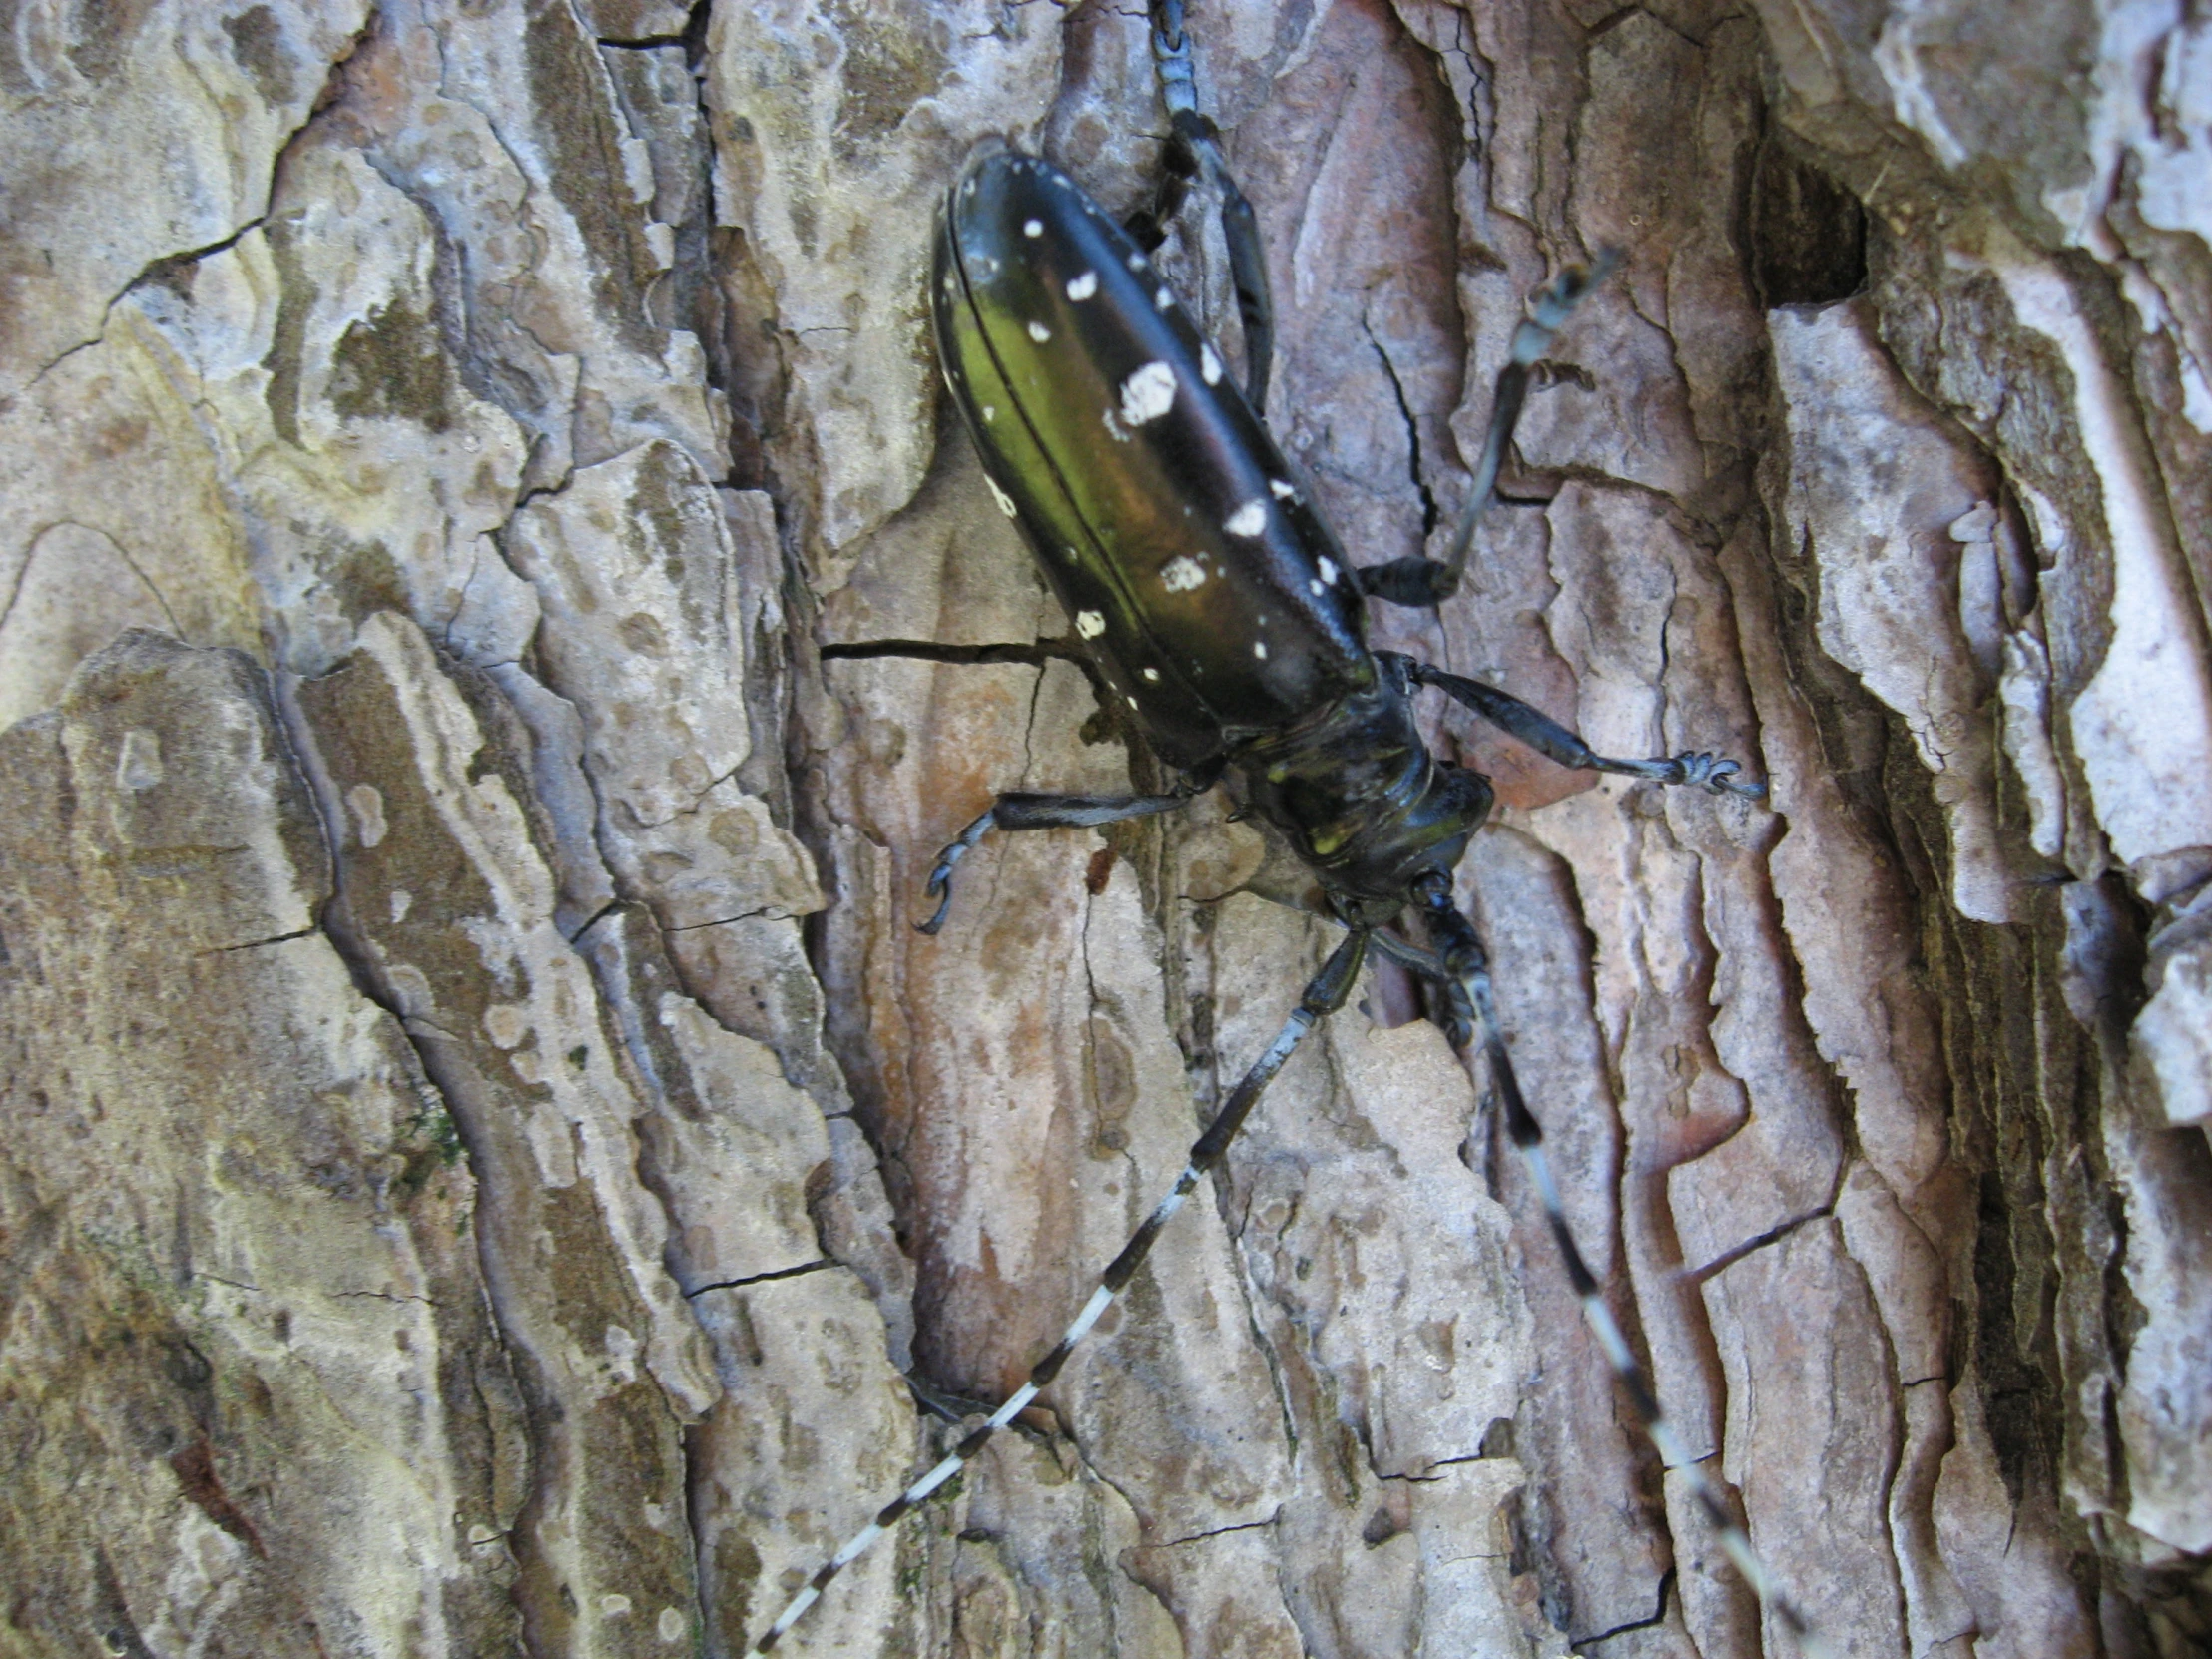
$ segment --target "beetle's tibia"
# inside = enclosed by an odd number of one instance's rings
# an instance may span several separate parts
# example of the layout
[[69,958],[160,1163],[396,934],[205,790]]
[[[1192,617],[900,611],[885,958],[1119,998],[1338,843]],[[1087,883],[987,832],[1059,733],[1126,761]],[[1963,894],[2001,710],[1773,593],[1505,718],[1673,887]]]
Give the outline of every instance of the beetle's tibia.
[[1528,376],[1580,300],[1615,269],[1621,260],[1616,250],[1604,249],[1590,267],[1568,266],[1528,298],[1528,316],[1518,325],[1494,391],[1491,417],[1475,467],[1470,496],[1442,561],[1451,571],[1451,588],[1455,588],[1471,549],[1477,525],[1494,496],[1502,464],[1526,396]]
[[1763,798],[1765,786],[1741,778],[1741,763],[1709,753],[1693,752],[1650,759],[1622,759],[1596,754],[1579,735],[1530,705],[1494,687],[1409,659],[1383,653],[1403,662],[1410,683],[1441,690],[1477,716],[1563,767],[1604,772],[1670,785],[1688,785],[1750,801]]
[[1164,239],[1166,227],[1180,210],[1191,179],[1201,173],[1221,195],[1221,219],[1245,341],[1247,399],[1264,419],[1272,362],[1274,313],[1262,240],[1255,215],[1228,168],[1217,125],[1198,110],[1193,52],[1183,25],[1183,0],[1152,0],[1152,43],[1163,103],[1169,115],[1171,136],[1163,158],[1163,174],[1151,208],[1131,216],[1124,226],[1149,254]]

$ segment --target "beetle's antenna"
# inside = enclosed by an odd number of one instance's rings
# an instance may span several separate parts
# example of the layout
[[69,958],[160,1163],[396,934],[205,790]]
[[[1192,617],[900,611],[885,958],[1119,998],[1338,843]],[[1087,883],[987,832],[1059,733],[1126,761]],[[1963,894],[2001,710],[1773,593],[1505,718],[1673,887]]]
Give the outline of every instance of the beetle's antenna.
[[1441,562],[1445,569],[1436,581],[1439,599],[1457,591],[1478,524],[1494,497],[1499,473],[1525,400],[1530,370],[1539,361],[1578,302],[1608,276],[1620,261],[1617,250],[1605,249],[1590,269],[1571,265],[1529,298],[1528,314],[1515,330],[1507,362],[1496,380],[1490,419],[1474,472],[1472,491]]
[[1134,1277],[1166,1223],[1202,1178],[1218,1165],[1265,1089],[1316,1024],[1345,1005],[1365,960],[1371,931],[1357,928],[1340,943],[1303,991],[1301,999],[1266,1051],[1253,1063],[1190,1150],[1185,1167],[1172,1187],[1103,1272],[1097,1287],[1053,1349],[1033,1367],[1027,1380],[975,1430],[840,1546],[796,1594],[744,1656],[751,1659],[770,1653],[820,1596],[830,1582],[912,1509],[928,1500],[965,1467],[997,1431],[1007,1425],[1054,1380],[1070,1355]]
[[1482,1045],[1511,1139],[1529,1174],[1585,1318],[1666,1468],[1684,1481],[1724,1551],[1761,1603],[1788,1632],[1806,1659],[1828,1659],[1830,1650],[1765,1565],[1717,1487],[1676,1430],[1614,1317],[1574,1237],[1543,1144],[1543,1133],[1520,1088],[1494,1004],[1487,954],[1473,926],[1452,902],[1449,877],[1434,871],[1415,882],[1414,892],[1445,970],[1462,985],[1477,1017]]

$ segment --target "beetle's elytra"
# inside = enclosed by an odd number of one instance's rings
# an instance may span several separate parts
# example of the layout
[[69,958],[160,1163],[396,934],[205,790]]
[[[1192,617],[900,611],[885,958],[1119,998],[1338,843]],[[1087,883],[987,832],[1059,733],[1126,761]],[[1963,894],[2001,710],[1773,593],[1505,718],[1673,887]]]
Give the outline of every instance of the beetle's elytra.
[[[1361,568],[1347,554],[1247,398],[1156,271],[1139,236],[1181,200],[1179,185],[1125,229],[1055,166],[996,143],[974,155],[948,191],[938,228],[929,296],[941,367],[1000,506],[1017,525],[1068,613],[1073,639],[1147,746],[1181,781],[1155,796],[1002,795],[942,852],[928,883],[938,903],[923,932],[944,923],[956,864],[989,830],[1079,828],[1170,812],[1226,778],[1245,809],[1280,831],[1313,875],[1323,909],[1347,930],[1270,1044],[1220,1105],[1172,1188],[1137,1229],[1059,1341],[987,1419],[856,1533],[807,1582],[751,1651],[769,1652],[838,1572],[911,1508],[941,1490],[990,1437],[1034,1399],[1141,1268],[1167,1220],[1213,1167],[1306,1033],[1347,1001],[1372,946],[1432,985],[1441,1023],[1457,1048],[1479,1040],[1508,1133],[1527,1164],[1584,1313],[1666,1463],[1677,1468],[1731,1558],[1786,1628],[1806,1627],[1766,1574],[1725,1502],[1680,1445],[1574,1240],[1493,1004],[1486,951],[1452,896],[1452,872],[1493,800],[1485,778],[1430,755],[1413,720],[1414,691],[1431,686],[1562,765],[1756,798],[1733,762],[1698,753],[1638,761],[1597,756],[1574,733],[1504,692],[1366,645],[1365,600],[1433,605],[1454,591],[1534,364],[1592,278],[1574,267],[1536,295],[1499,385],[1470,504],[1443,562],[1417,558]],[[1256,393],[1266,385],[1271,316],[1250,212],[1228,179],[1213,129],[1190,104],[1189,52],[1174,0],[1158,0],[1154,36],[1171,116],[1170,179],[1209,174],[1221,188]],[[1419,916],[1425,944],[1395,931],[1407,911]]]
[[1284,729],[1328,700],[1372,685],[1360,600],[1332,532],[1298,491],[1283,456],[1143,251],[1055,166],[1000,149],[975,158],[948,197],[937,245],[931,305],[942,364],[980,453],[1109,685],[1136,712],[1149,744],[1165,763],[1183,769],[1211,762],[1242,737]]

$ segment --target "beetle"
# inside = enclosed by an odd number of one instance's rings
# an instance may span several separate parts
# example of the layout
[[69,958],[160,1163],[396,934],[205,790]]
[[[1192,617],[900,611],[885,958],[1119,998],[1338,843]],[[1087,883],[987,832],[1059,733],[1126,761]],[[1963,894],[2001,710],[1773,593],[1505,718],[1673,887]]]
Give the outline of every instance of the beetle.
[[[1433,756],[1417,730],[1413,693],[1431,687],[1560,765],[1755,800],[1765,793],[1733,761],[1702,752],[1639,760],[1599,756],[1572,731],[1504,691],[1366,643],[1366,601],[1432,607],[1455,593],[1536,362],[1613,257],[1566,270],[1534,295],[1499,381],[1471,496],[1443,557],[1355,564],[1263,420],[1273,317],[1253,214],[1230,178],[1213,125],[1197,113],[1178,0],[1155,0],[1154,45],[1173,125],[1164,180],[1151,206],[1120,223],[1052,163],[995,140],[973,153],[943,200],[929,280],[930,313],[944,381],[977,450],[994,501],[1021,533],[1068,615],[1079,651],[1135,736],[1178,780],[1164,792],[1126,796],[1002,793],[943,849],[926,883],[936,908],[917,928],[932,935],[947,921],[956,866],[992,830],[1088,828],[1173,812],[1219,784],[1290,845],[1345,935],[1199,1137],[1172,1188],[1135,1231],[1056,1344],[982,1423],[841,1546],[747,1652],[769,1653],[843,1567],[950,1480],[1042,1391],[1141,1267],[1167,1220],[1224,1155],[1261,1095],[1311,1029],[1346,1003],[1372,948],[1431,984],[1452,1046],[1480,1045],[1509,1136],[1526,1163],[1575,1292],[1616,1376],[1668,1465],[1680,1470],[1726,1552],[1780,1621],[1810,1647],[1809,1628],[1765,1572],[1728,1507],[1673,1431],[1573,1237],[1495,1008],[1485,947],[1452,898],[1452,873],[1495,799],[1483,775]],[[1198,176],[1218,189],[1248,357],[1242,388],[1151,263],[1165,226]],[[1420,917],[1425,944],[1391,930],[1406,911]]]

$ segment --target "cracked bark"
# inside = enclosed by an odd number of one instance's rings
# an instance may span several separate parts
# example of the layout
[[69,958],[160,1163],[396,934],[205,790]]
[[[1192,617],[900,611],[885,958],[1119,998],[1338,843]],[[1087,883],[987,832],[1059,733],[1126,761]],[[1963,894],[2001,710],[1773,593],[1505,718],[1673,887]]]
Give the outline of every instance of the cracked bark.
[[[902,1370],[944,1398],[998,1398],[1057,1332],[1329,943],[1217,796],[1169,820],[986,842],[940,938],[909,930],[935,849],[999,789],[1152,790],[937,396],[917,300],[936,189],[984,132],[1047,148],[1117,212],[1144,196],[1159,123],[1141,7],[760,7],[741,0],[169,4],[0,42],[0,723],[1,1425],[27,1453],[0,1505],[7,1650],[727,1654],[954,1429],[918,1420]],[[1616,9],[1193,0],[1202,90],[1264,225],[1282,317],[1272,418],[1362,564],[1412,554],[1450,517],[1523,294],[1559,265],[1617,245],[1628,262],[1557,343],[1463,593],[1439,617],[1379,612],[1374,641],[1507,687],[1617,754],[1725,748],[1773,781],[1772,814],[1567,775],[1436,708],[1435,744],[1496,778],[1503,809],[1462,872],[1583,1242],[1692,1448],[1742,1496],[1756,1541],[1846,1652],[2178,1655],[2208,1650],[2212,911],[2212,450],[2202,19],[1984,18],[1963,80],[1946,13],[1794,4]],[[1382,974],[1281,1078],[1222,1177],[1021,1431],[836,1584],[790,1645],[814,1653],[1732,1656],[1781,1651],[1620,1409],[1480,1091]],[[1235,356],[1226,257],[1200,201],[1160,261]]]

